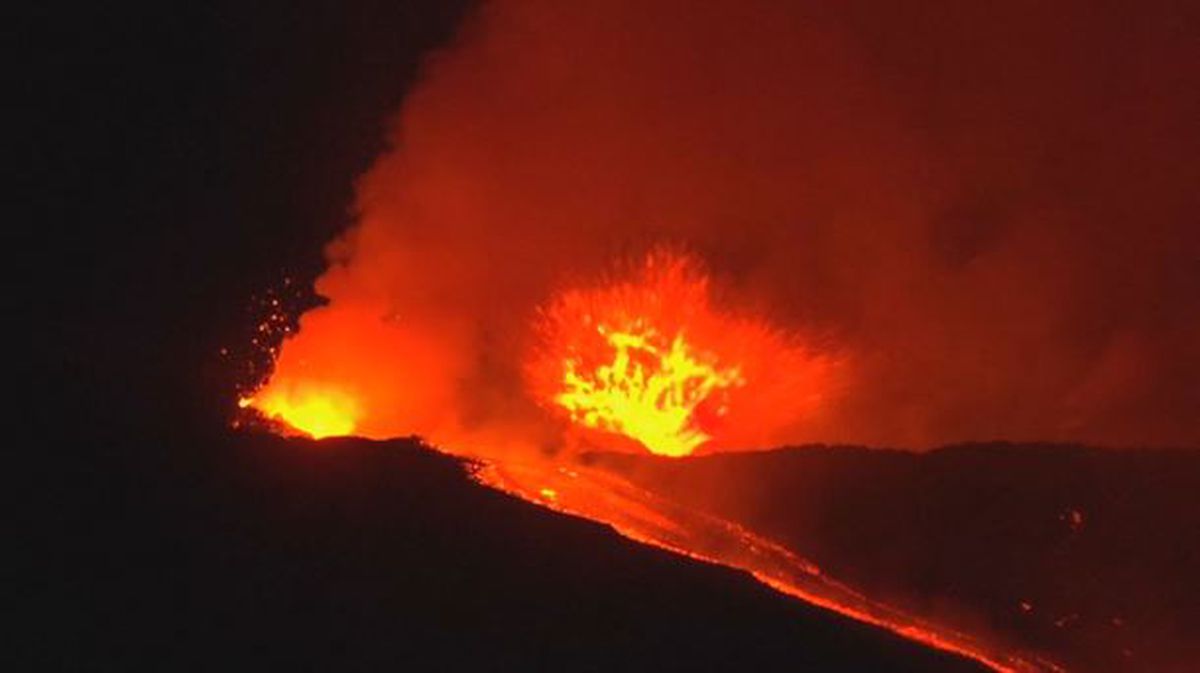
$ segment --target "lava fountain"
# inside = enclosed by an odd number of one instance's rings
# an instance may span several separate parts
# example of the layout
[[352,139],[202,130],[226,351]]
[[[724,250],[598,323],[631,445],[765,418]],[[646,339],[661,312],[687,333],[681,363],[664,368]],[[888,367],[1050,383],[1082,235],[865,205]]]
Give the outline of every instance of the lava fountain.
[[832,388],[839,363],[835,358],[813,353],[763,321],[722,312],[712,306],[710,280],[694,258],[660,251],[652,254],[625,279],[603,285],[560,292],[541,309],[536,327],[540,343],[527,368],[530,394],[543,405],[563,413],[597,446],[611,449],[624,445],[668,456],[682,456],[698,451],[746,446],[766,440],[775,428],[813,416]]

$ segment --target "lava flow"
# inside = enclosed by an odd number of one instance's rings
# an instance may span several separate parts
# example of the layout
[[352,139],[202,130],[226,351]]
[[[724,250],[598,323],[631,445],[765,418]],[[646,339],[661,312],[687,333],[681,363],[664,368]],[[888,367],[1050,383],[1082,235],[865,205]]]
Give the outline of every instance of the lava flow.
[[555,465],[545,462],[502,462],[480,459],[474,477],[480,483],[554,510],[607,524],[621,534],[638,542],[659,547],[691,558],[744,570],[765,584],[782,593],[866,623],[886,629],[928,646],[968,657],[1002,673],[1063,673],[1064,669],[1036,655],[1008,651],[970,635],[906,613],[869,598],[823,573],[817,566],[777,544],[723,519],[684,507],[639,488],[610,473],[579,464]]

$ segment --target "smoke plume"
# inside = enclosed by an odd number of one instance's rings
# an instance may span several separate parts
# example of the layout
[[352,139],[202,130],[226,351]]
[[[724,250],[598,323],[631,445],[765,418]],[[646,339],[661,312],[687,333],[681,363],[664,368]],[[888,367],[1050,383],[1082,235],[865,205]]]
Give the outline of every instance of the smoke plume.
[[560,432],[528,394],[524,374],[539,309],[560,289],[586,285],[664,245],[685,251],[708,268],[715,305],[768,322],[846,365],[822,412],[779,426],[771,442],[849,442],[920,447],[967,439],[1075,440],[1104,444],[1200,444],[1200,235],[1198,211],[1196,50],[1169,5],[1097,6],[1093,3],[833,3],[783,3],[764,0],[495,0],[479,6],[452,45],[435,54],[392,126],[389,147],[357,185],[357,225],[328,247],[329,267],[315,287],[329,303],[303,316],[299,333],[282,346],[274,384],[336,383],[369,402],[359,433],[554,443]]

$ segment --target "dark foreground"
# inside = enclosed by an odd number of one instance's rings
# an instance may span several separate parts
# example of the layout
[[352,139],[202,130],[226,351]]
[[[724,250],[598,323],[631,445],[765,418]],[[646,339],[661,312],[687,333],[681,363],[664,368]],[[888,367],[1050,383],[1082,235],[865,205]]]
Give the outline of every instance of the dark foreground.
[[259,434],[224,434],[154,447],[164,458],[107,474],[69,474],[71,508],[47,509],[42,529],[53,550],[42,557],[38,581],[24,587],[34,606],[28,634],[18,638],[16,652],[22,670],[376,670],[616,670],[957,671],[979,671],[978,666],[780,596],[738,572],[694,562],[623,539],[605,527],[562,516],[476,485],[466,478],[462,464],[405,441],[379,443],[357,440],[295,441]]
[[1120,451],[1061,445],[978,444],[944,448],[924,455],[849,447],[815,447],[670,460],[642,456],[596,455],[593,460],[670,499],[730,519],[813,560],[826,572],[873,597],[1018,650],[1037,652],[1065,665],[1068,671],[1186,673],[1197,670],[1200,648],[1200,451],[1143,449]]

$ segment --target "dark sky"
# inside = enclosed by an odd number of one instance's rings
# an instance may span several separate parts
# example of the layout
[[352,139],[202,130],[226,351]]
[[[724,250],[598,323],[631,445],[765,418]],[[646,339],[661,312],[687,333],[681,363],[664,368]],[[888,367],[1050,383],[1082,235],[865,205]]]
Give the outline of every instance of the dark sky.
[[[279,285],[284,276],[311,277],[322,267],[322,245],[347,224],[354,178],[384,146],[384,123],[400,102],[424,53],[448,37],[465,2],[409,2],[307,3],[301,12],[284,3],[219,2],[185,8],[149,3],[102,7],[69,2],[40,7],[19,18],[12,32],[24,56],[19,62],[16,188],[29,211],[16,229],[22,239],[32,232],[33,246],[16,249],[22,288],[33,292],[16,303],[27,315],[33,355],[15,363],[37,399],[67,399],[80,425],[224,423],[237,374],[217,357],[220,347],[243,347],[257,318],[251,298]],[[33,410],[54,424],[60,410],[38,403]]]

